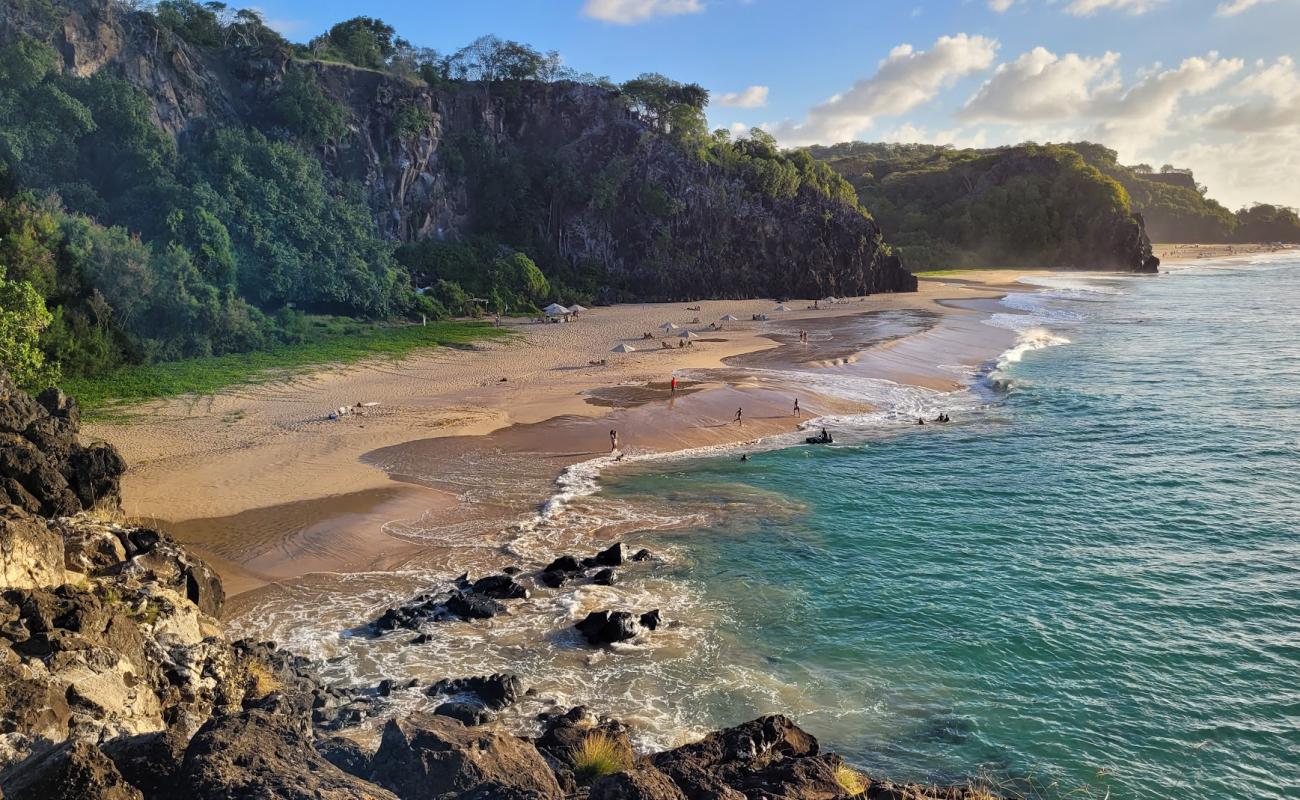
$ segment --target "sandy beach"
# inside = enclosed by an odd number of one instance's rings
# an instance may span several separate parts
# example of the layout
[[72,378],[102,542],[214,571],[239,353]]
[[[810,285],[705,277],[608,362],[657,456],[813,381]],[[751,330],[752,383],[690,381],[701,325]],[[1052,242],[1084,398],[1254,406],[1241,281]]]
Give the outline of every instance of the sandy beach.
[[[620,452],[638,454],[728,444],[796,430],[811,416],[862,411],[862,406],[783,383],[778,372],[786,362],[829,368],[851,362],[874,377],[941,390],[958,388],[954,365],[977,366],[1006,348],[1009,333],[978,323],[1025,270],[972,270],[956,278],[923,282],[917,293],[877,295],[813,310],[809,300],[790,301],[782,314],[765,300],[631,305],[593,309],[569,324],[506,321],[515,337],[466,349],[435,349],[404,360],[325,369],[283,382],[236,387],[211,396],[174,398],[133,408],[116,421],[88,426],[87,435],[116,444],[131,465],[123,487],[125,513],[165,528],[213,561],[233,594],[309,573],[391,568],[416,557],[423,546],[397,535],[403,520],[443,521],[484,531],[544,499],[563,468],[609,452],[609,430],[618,430]],[[518,490],[467,502],[467,486],[507,475]],[[657,327],[667,321],[689,328],[701,338],[686,348]],[[339,420],[326,419],[332,408],[377,403]],[[727,313],[741,318],[712,331],[708,325]],[[908,324],[893,330],[890,314],[907,315]],[[625,355],[609,352],[621,342],[638,349]],[[791,413],[795,396],[804,412],[801,420]],[[879,319],[870,334],[857,321]],[[798,343],[800,329],[811,331],[808,345]],[[676,397],[668,389],[674,374],[680,382]],[[743,425],[733,422],[736,409],[744,408]]]
[[1203,259],[1250,256],[1258,254],[1280,252],[1291,247],[1267,244],[1199,244],[1191,243],[1169,244],[1158,243],[1153,245],[1153,252],[1164,263],[1178,263]]

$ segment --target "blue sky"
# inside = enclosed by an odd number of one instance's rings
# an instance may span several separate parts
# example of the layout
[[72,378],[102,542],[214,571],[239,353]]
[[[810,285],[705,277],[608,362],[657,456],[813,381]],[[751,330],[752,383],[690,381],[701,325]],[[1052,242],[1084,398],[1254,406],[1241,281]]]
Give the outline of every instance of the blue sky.
[[558,50],[572,67],[622,80],[650,70],[702,84],[714,94],[709,116],[714,127],[764,126],[788,146],[858,139],[985,145],[1087,138],[1115,147],[1126,162],[1174,163],[1192,167],[1214,196],[1234,208],[1253,200],[1300,205],[1300,0],[918,0],[911,2],[836,0],[493,0],[424,2],[320,0],[258,0],[257,6],[289,39],[304,41],[337,21],[362,13],[383,18],[415,44],[450,52],[484,32],[523,41],[545,50]]

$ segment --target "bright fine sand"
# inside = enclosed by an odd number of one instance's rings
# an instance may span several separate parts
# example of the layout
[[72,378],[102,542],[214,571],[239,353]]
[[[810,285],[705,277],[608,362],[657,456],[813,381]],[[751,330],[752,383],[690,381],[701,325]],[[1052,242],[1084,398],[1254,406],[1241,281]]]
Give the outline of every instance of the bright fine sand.
[[[569,324],[507,323],[518,335],[466,349],[437,348],[402,360],[328,369],[282,382],[235,387],[210,396],[158,400],[129,410],[120,420],[87,426],[86,436],[116,444],[130,465],[122,491],[127,515],[162,526],[209,558],[222,574],[231,595],[308,573],[383,568],[409,559],[420,546],[389,534],[406,518],[492,521],[521,510],[506,504],[544,501],[545,493],[467,503],[464,490],[506,462],[520,471],[519,485],[549,484],[566,465],[609,453],[609,429],[617,429],[621,451],[643,453],[740,442],[799,428],[791,406],[796,396],[807,416],[860,410],[769,378],[784,363],[830,367],[852,361],[875,377],[940,389],[956,388],[951,364],[979,365],[1007,347],[1009,332],[979,323],[1025,270],[969,270],[957,278],[923,282],[917,293],[877,295],[821,310],[808,310],[811,300],[790,301],[788,313],[772,313],[772,301],[704,301],[696,303],[628,305],[593,309]],[[929,327],[859,349],[837,333],[865,313],[919,311]],[[691,347],[677,348],[677,338],[658,329],[664,321],[686,326],[701,336]],[[329,421],[330,409],[376,402],[362,414]],[[734,365],[768,357],[761,381]],[[707,325],[729,312],[742,319],[713,332]],[[817,345],[798,345],[798,330],[818,330]],[[620,342],[639,349],[627,355],[609,352]],[[671,398],[667,381],[679,375],[679,392]],[[750,321],[755,313],[769,313],[769,322]],[[743,406],[744,425],[731,421]]]

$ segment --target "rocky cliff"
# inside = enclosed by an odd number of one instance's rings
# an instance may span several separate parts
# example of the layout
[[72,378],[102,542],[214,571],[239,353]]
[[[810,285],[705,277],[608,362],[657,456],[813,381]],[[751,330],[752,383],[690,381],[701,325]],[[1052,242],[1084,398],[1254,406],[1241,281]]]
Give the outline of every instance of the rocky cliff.
[[530,252],[550,271],[597,277],[611,298],[674,299],[706,297],[847,295],[915,289],[915,281],[884,245],[879,226],[852,204],[807,186],[780,197],[763,194],[745,175],[709,162],[641,119],[618,90],[569,82],[449,82],[437,88],[396,75],[334,63],[297,61],[284,46],[201,48],[187,43],[146,13],[131,11],[111,0],[53,0],[51,12],[38,14],[26,0],[1,0],[0,41],[28,35],[49,42],[61,54],[65,71],[81,76],[105,72],[123,77],[149,96],[155,124],[182,143],[219,126],[250,126],[284,137],[269,110],[291,71],[304,69],[346,113],[346,132],[309,146],[334,177],[363,185],[379,229],[392,240],[455,239],[486,231]]

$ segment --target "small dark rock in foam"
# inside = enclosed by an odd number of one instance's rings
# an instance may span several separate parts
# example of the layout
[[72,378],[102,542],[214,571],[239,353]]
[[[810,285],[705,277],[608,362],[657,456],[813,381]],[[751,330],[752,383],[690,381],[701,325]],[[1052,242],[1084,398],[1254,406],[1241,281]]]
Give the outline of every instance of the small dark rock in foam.
[[546,567],[543,571],[545,573],[576,573],[581,571],[581,567],[578,561],[574,556],[569,555],[565,555],[557,558]]
[[471,588],[472,593],[496,599],[527,599],[530,593],[509,575],[502,574],[484,577],[474,582]]
[[582,563],[583,567],[605,566],[611,567],[616,566],[620,566],[626,561],[625,548],[621,542],[615,544],[591,557],[583,559]]
[[541,573],[538,578],[539,582],[548,587],[553,588],[560,588],[567,580],[567,576],[561,572],[546,571]]
[[525,687],[517,675],[497,673],[489,676],[476,676],[464,678],[440,680],[429,687],[428,694],[432,696],[454,696],[469,695],[487,707],[496,710],[503,709],[514,703],[524,692]]
[[467,726],[475,726],[487,724],[495,719],[495,715],[483,705],[477,702],[452,700],[442,703],[434,710],[435,714],[445,716],[457,720]]
[[637,636],[642,628],[631,612],[619,611],[612,612],[606,611],[591,612],[585,619],[575,625],[591,645],[596,646],[629,640]]
[[643,548],[630,557],[633,562],[642,562],[652,560],[654,560],[656,557],[650,550]]
[[596,573],[592,578],[592,582],[597,585],[611,586],[615,584],[616,580],[616,574],[613,568],[605,568]]
[[662,617],[659,609],[655,609],[641,615],[639,618],[640,625],[652,631],[657,629],[662,623]]

